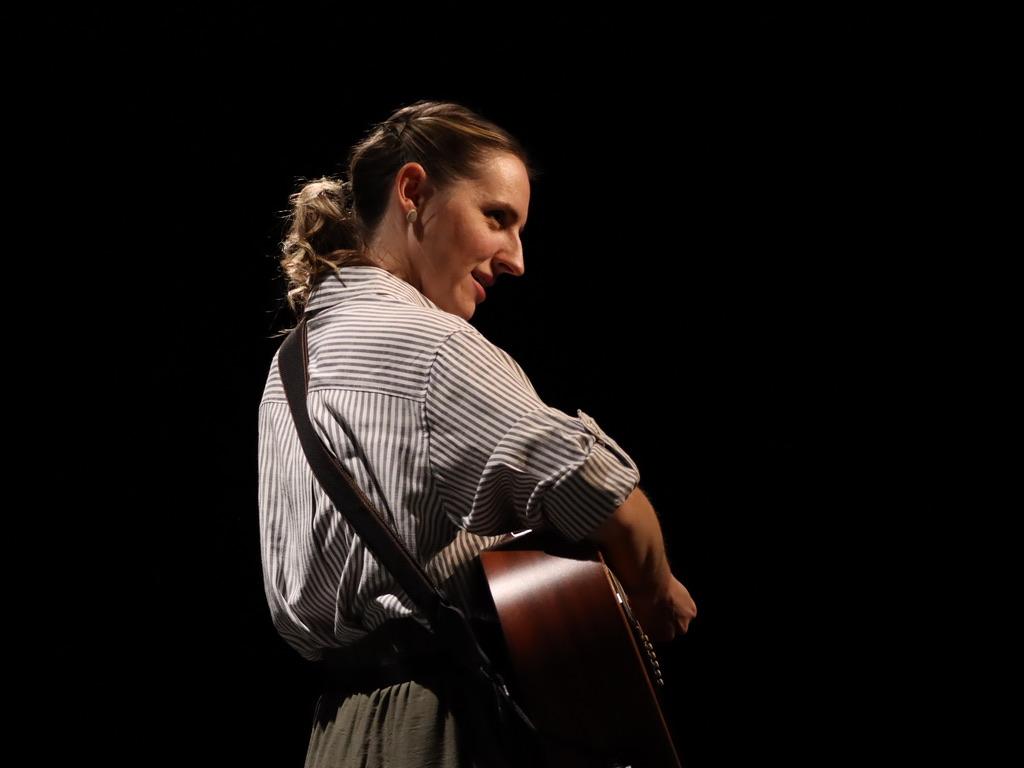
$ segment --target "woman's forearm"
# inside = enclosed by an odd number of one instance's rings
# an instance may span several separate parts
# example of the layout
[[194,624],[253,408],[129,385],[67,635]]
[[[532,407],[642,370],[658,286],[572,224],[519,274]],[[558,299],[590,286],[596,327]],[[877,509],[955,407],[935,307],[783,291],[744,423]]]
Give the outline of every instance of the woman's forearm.
[[656,513],[645,494],[637,486],[617,510],[606,521],[587,537],[599,545],[609,565],[628,592],[656,593],[668,587],[672,578],[661,530]]

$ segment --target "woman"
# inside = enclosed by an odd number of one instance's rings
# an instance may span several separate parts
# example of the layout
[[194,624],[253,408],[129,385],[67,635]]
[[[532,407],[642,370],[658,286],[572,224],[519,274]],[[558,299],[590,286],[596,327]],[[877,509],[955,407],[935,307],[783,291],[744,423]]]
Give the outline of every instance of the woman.
[[[281,263],[289,281],[288,299],[297,316],[308,318],[310,416],[320,436],[434,580],[465,611],[474,612],[472,560],[512,530],[549,528],[568,539],[597,541],[626,588],[650,636],[665,640],[686,629],[697,610],[686,589],[671,574],[654,510],[639,489],[635,462],[583,411],[576,418],[543,404],[520,365],[467,322],[498,277],[524,274],[521,233],[527,222],[533,171],[522,146],[509,133],[458,104],[421,101],[397,111],[351,150],[346,182],[322,178],[296,192]],[[307,660],[341,659],[340,691],[321,697],[309,744],[307,766],[391,765],[432,766],[499,765],[504,748],[490,724],[470,721],[479,710],[462,699],[447,670],[374,678],[377,659],[412,656],[424,648],[426,623],[393,578],[375,560],[326,496],[305,462],[274,358],[260,407],[259,493],[265,590],[275,626],[285,640]]]

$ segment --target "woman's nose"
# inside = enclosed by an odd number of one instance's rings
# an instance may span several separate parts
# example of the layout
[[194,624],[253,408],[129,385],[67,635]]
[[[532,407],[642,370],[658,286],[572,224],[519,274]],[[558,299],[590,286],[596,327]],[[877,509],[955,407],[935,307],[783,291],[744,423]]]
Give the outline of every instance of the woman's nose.
[[525,268],[523,249],[521,240],[516,236],[515,241],[511,251],[503,251],[496,259],[496,263],[501,266],[503,270],[514,276],[520,276],[524,274]]

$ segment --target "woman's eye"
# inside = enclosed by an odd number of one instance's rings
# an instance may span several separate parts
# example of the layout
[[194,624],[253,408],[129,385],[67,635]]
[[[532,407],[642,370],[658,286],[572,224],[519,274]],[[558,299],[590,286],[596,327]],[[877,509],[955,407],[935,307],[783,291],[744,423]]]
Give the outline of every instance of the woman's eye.
[[495,211],[488,212],[488,216],[493,217],[501,223],[504,221],[504,211],[497,210]]

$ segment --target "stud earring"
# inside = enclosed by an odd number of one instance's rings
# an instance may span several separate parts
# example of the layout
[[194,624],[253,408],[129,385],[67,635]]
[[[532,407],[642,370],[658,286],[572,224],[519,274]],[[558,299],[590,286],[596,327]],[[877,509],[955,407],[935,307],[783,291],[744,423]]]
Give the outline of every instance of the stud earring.
[[406,216],[406,220],[410,223],[414,223],[417,219],[417,211],[414,207],[413,209],[409,210]]

